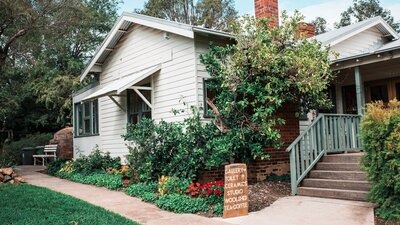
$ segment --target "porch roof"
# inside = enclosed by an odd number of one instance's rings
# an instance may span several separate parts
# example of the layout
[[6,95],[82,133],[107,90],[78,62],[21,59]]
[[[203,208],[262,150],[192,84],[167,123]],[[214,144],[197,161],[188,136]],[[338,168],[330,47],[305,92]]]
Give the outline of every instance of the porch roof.
[[82,100],[82,101],[86,101],[94,99],[105,96],[108,96],[117,95],[134,85],[145,79],[151,75],[157,72],[161,69],[161,65],[156,65],[140,71],[138,71],[133,73],[129,75],[111,82],[111,83],[107,84],[99,90],[88,96],[83,99]]

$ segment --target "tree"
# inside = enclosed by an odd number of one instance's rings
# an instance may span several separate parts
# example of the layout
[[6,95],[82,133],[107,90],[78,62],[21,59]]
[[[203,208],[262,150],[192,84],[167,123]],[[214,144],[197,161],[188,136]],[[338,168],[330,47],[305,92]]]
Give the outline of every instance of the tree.
[[210,105],[216,116],[216,124],[227,138],[209,141],[216,146],[230,146],[236,159],[245,160],[268,157],[263,151],[263,147],[280,147],[280,132],[278,127],[286,122],[277,114],[285,104],[294,104],[306,111],[310,109],[331,107],[332,105],[326,94],[326,89],[334,77],[330,68],[330,50],[322,47],[321,43],[315,40],[310,40],[299,34],[300,30],[298,23],[304,18],[296,12],[293,17],[289,17],[285,14],[282,15],[282,25],[273,29],[269,28],[268,20],[263,18],[257,21],[253,18],[246,18],[233,26],[233,34],[237,44],[224,47],[213,45],[206,54],[202,55],[201,59],[212,79],[210,89],[217,92],[215,102]]
[[169,1],[159,0],[148,0],[145,4],[143,10],[136,10],[136,12],[143,14],[168,20],[193,25],[200,25],[209,28],[223,30],[229,30],[229,24],[237,19],[237,12],[234,7],[234,0],[198,0],[196,3],[192,0],[173,0]]
[[339,22],[335,24],[335,27],[338,28],[345,26],[371,18],[378,16],[380,16],[390,25],[396,30],[400,33],[400,24],[395,22],[390,10],[384,9],[380,4],[380,0],[353,0],[353,5],[351,6],[345,11],[341,13],[341,18]]
[[1,124],[0,129],[15,129],[21,132],[27,131],[32,133],[39,130],[51,131],[71,122],[71,94],[78,86],[78,78],[85,64],[112,26],[116,18],[119,0],[47,0],[41,1],[19,0],[1,0],[0,5],[0,95],[2,99],[0,103],[0,118]]
[[324,18],[320,17],[316,17],[312,22],[311,20],[311,24],[313,24],[315,29],[315,35],[323,34],[324,33],[328,31],[327,28],[327,22]]

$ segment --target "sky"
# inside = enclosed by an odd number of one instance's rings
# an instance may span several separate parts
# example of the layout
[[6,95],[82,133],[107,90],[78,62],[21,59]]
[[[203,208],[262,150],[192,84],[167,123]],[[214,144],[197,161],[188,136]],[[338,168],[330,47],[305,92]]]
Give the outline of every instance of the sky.
[[[340,13],[347,9],[351,4],[353,0],[279,0],[279,10],[281,11],[285,10],[289,12],[292,12],[297,9],[306,17],[304,21],[308,22],[312,20],[318,16],[325,18],[327,20],[329,28],[333,28],[333,23],[339,21]],[[249,15],[254,15],[254,0],[235,0],[235,6],[238,11],[240,15],[251,14]],[[381,0],[381,5],[385,8],[390,10],[396,21],[400,21],[400,0]],[[125,11],[132,12],[136,8],[142,8],[144,4],[145,0],[124,0],[124,3],[121,5],[120,12]]]

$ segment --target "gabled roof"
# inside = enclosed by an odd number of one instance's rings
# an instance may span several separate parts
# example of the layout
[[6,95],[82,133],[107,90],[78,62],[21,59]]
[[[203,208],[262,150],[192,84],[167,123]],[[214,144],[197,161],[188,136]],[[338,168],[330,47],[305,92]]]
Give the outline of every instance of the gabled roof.
[[375,27],[381,32],[382,32],[383,36],[388,36],[395,40],[400,38],[399,34],[385,21],[379,16],[366,20],[344,27],[321,34],[314,37],[316,39],[321,42],[325,45],[333,46],[349,38],[366,30],[370,28]]
[[101,66],[105,61],[108,56],[113,50],[121,38],[132,24],[138,24],[167,32],[194,39],[196,33],[200,33],[204,34],[217,36],[225,38],[232,38],[232,36],[228,33],[191,25],[166,20],[143,15],[140,14],[124,12],[118,19],[114,25],[112,29],[108,34],[101,45],[97,48],[95,53],[81,74],[80,78],[81,82],[90,72],[101,72]]

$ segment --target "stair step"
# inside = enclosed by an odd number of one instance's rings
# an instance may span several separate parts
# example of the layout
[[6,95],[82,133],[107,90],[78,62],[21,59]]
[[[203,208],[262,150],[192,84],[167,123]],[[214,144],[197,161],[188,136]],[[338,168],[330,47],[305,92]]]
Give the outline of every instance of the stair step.
[[307,178],[303,180],[303,187],[324,188],[334,189],[349,190],[353,190],[364,191],[369,192],[370,190],[371,183],[367,181],[363,181],[343,180],[323,179],[313,179]]
[[319,162],[318,164],[317,162],[316,169],[319,170],[323,170],[340,171],[361,171],[361,168],[359,163],[345,163],[327,162]]
[[364,191],[347,190],[335,189],[316,188],[310,187],[299,187],[298,190],[298,195],[305,196],[317,197],[328,198],[340,199],[358,201],[366,201],[366,199],[368,192]]
[[339,154],[327,155],[322,158],[322,162],[329,162],[346,163],[360,163],[361,159],[364,154],[362,153],[350,153],[348,154]]
[[320,170],[312,170],[310,173],[309,178],[324,179],[344,180],[349,180],[366,181],[368,180],[366,175],[364,172],[356,171],[338,171]]

